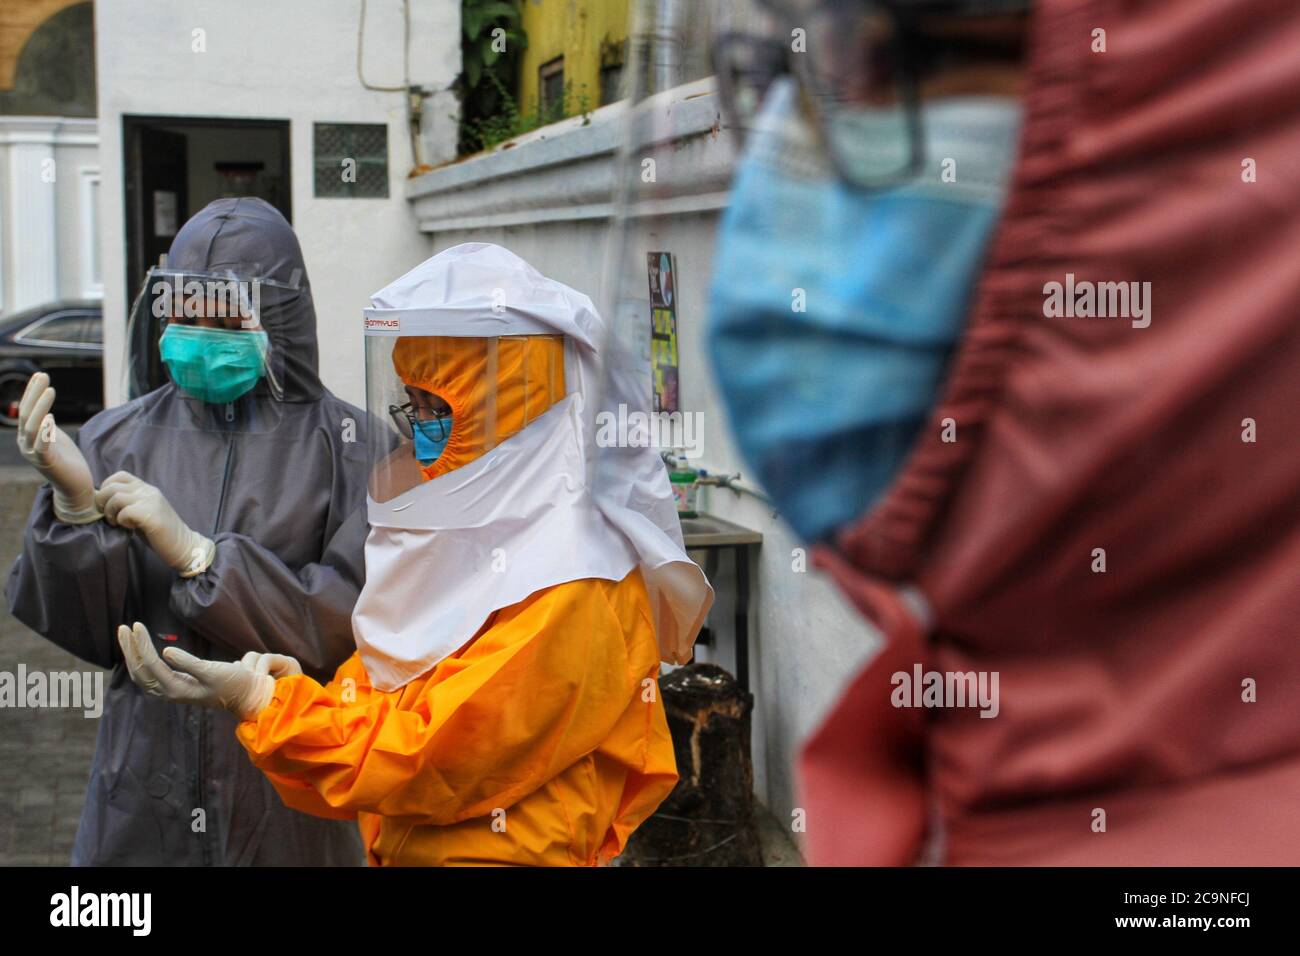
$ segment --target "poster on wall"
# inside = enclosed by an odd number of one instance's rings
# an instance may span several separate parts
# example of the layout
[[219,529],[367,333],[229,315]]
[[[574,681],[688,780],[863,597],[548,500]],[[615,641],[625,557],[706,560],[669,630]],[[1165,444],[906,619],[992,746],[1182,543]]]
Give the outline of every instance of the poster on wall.
[[676,310],[675,258],[670,252],[649,252],[647,256],[651,318],[651,356],[653,384],[654,412],[679,412],[678,377],[678,348]]
[[154,235],[159,238],[173,237],[177,231],[178,206],[176,193],[172,191],[155,190],[153,194]]

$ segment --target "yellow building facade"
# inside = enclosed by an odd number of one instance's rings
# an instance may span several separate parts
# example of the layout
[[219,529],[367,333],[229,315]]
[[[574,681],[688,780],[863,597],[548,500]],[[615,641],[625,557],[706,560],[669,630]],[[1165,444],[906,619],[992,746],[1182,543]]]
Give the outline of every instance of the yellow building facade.
[[567,114],[595,108],[617,99],[622,66],[626,53],[630,0],[521,0],[521,25],[528,38],[528,46],[521,60],[517,94],[520,111],[527,113],[552,103],[568,87]]

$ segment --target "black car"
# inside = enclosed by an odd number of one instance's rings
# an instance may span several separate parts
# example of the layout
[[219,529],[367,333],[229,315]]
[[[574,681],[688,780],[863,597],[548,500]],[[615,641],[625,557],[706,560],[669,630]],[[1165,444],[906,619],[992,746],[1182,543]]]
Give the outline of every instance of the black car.
[[81,421],[103,408],[102,337],[102,307],[97,301],[61,301],[0,317],[0,425],[12,427],[17,424],[18,405],[30,376],[39,371],[47,372],[58,395],[53,412],[59,421]]

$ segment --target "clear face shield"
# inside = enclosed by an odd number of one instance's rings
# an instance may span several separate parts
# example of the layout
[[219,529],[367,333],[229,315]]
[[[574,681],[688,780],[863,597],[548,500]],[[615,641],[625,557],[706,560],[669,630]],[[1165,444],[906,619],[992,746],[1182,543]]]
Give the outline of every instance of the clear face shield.
[[227,405],[253,393],[279,401],[283,399],[284,367],[263,322],[264,316],[301,292],[301,285],[262,277],[255,266],[246,270],[203,273],[157,267],[150,270],[132,305],[127,328],[128,360],[125,364],[128,397],[135,398],[171,381],[190,398],[212,405]]
[[[639,448],[653,447],[663,455],[698,455],[704,437],[694,425],[706,369],[686,367],[679,353],[679,321],[697,323],[704,310],[709,250],[699,227],[722,206],[729,183],[729,147],[719,129],[717,101],[708,47],[718,12],[711,3],[633,0],[621,90],[625,112],[606,121],[622,123],[622,145],[615,174],[614,213],[598,305],[606,321],[606,341],[600,344],[603,374],[594,400],[595,434],[605,445],[595,457],[595,488],[621,500],[627,496],[625,469],[620,464]],[[602,427],[602,421],[616,424],[616,435]]]
[[367,411],[376,433],[368,444],[372,462],[369,489],[372,500],[385,503],[424,483],[478,459],[534,421],[565,396],[563,335],[468,337],[376,334],[368,329],[365,340]]

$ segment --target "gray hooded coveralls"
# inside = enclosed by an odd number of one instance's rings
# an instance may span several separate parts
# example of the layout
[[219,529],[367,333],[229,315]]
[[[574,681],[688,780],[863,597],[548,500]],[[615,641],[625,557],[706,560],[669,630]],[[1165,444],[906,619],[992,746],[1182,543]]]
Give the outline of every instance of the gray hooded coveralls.
[[229,405],[205,405],[169,384],[91,418],[77,437],[97,485],[120,469],[158,487],[187,525],[215,541],[215,560],[206,572],[185,580],[158,558],[141,535],[101,522],[71,526],[55,519],[49,485],[40,488],[25,533],[24,549],[9,575],[5,596],[13,615],[45,637],[86,661],[112,670],[72,861],[74,865],[360,865],[365,859],[355,823],[314,818],[285,808],[269,782],[250,763],[235,735],[236,718],[227,712],[171,704],[144,696],[127,674],[115,636],[117,625],[140,620],[161,647],[173,643],[204,659],[236,660],[249,650],[292,655],[313,676],[324,679],[355,650],[349,618],[364,578],[366,455],[364,414],[326,391],[318,377],[316,319],[299,244],[290,226],[274,208],[259,199],[215,200],[184,225],[173,242],[167,266],[193,272],[254,269],[286,283],[298,271],[301,290],[263,297],[261,319],[271,341],[271,365],[283,385],[282,401],[270,396],[265,381]]

